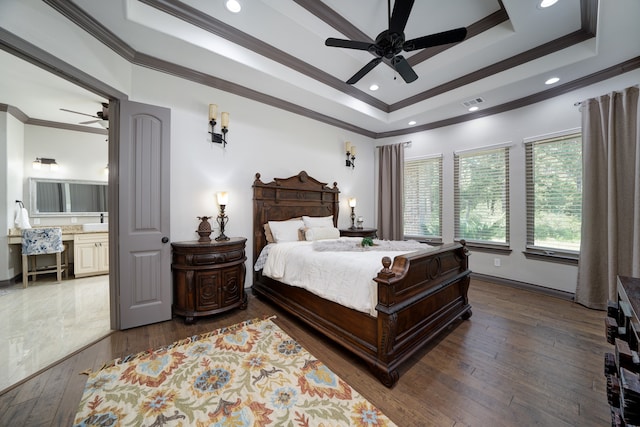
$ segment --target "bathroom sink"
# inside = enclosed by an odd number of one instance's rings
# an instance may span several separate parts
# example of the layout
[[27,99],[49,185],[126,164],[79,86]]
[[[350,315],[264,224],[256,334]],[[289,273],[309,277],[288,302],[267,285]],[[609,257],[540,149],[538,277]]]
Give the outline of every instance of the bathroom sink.
[[82,225],[83,231],[88,232],[104,232],[108,231],[108,223],[86,223]]

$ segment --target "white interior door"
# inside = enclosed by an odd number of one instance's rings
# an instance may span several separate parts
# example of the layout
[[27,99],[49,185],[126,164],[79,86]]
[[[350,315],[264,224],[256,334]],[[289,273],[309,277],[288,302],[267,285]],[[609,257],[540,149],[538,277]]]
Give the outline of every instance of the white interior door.
[[169,198],[170,109],[128,101],[121,101],[118,130],[119,139],[118,168],[118,228],[119,242],[117,271],[119,286],[118,306],[119,314],[119,330],[171,319],[172,290],[171,267],[171,247],[169,243],[169,213],[170,207]]

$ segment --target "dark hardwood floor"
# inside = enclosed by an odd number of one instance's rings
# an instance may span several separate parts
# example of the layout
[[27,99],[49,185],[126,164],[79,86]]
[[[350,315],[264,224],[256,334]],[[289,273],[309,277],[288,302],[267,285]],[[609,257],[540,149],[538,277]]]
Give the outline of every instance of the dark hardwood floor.
[[168,344],[179,339],[251,318],[277,314],[275,322],[400,426],[604,426],[611,425],[603,369],[604,352],[613,350],[604,337],[604,312],[590,310],[572,302],[528,291],[472,279],[469,295],[473,311],[471,319],[460,323],[414,357],[402,370],[400,380],[393,389],[387,389],[372,376],[363,364],[336,345],[324,339],[285,313],[250,295],[249,308],[206,319],[199,319],[195,325],[185,325],[180,317],[170,321],[115,333],[0,395],[0,426],[68,426],[72,424],[87,376],[80,373],[87,369],[98,369],[102,363],[117,357]]

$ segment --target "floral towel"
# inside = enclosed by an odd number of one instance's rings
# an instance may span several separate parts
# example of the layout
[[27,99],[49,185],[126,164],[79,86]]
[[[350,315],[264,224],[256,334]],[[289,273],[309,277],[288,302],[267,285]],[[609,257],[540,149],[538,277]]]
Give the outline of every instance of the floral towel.
[[89,376],[74,424],[80,426],[263,426],[279,425],[302,426],[395,426],[388,418],[285,333],[269,319],[254,319],[198,336],[191,337],[161,349],[116,360]]

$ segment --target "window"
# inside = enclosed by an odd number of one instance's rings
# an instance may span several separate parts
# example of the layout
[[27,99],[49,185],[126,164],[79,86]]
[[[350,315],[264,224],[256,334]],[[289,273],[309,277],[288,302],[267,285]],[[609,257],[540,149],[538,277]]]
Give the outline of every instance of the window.
[[555,250],[573,253],[577,253],[580,247],[582,192],[582,145],[581,134],[574,131],[568,134],[542,139],[525,141],[527,213],[527,248],[540,249],[552,254]]
[[509,244],[509,163],[508,158],[509,151],[507,146],[499,146],[470,151],[454,153],[454,204],[455,238],[483,244],[487,246],[505,246]]
[[442,223],[441,219],[442,181],[442,155],[434,157],[406,160],[404,168],[404,235],[411,237],[418,237],[439,238],[441,234]]

